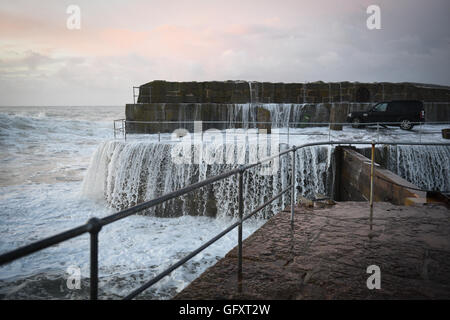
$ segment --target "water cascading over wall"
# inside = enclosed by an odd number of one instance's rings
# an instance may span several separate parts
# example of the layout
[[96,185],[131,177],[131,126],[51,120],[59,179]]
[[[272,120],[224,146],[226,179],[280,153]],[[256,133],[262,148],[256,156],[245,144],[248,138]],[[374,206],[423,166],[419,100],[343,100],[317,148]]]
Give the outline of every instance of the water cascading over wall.
[[[237,164],[208,164],[208,160],[198,163],[186,163],[178,164],[172,161],[172,155],[182,150],[182,144],[109,141],[101,144],[94,155],[83,184],[83,195],[103,199],[114,209],[121,210],[179,189],[188,185],[237,167]],[[223,217],[227,216],[236,217],[238,206],[238,188],[237,175],[235,175],[167,202],[153,209],[146,210],[145,214],[169,217],[185,215],[197,215]],[[297,185],[301,186],[301,193],[310,198],[315,198],[317,194],[330,194],[332,179],[331,147],[309,147],[297,151]],[[262,174],[260,166],[247,170],[244,175],[244,209],[246,214],[271,198],[290,185],[291,160],[290,156],[280,158],[279,167],[275,174]],[[258,152],[256,144],[238,145],[234,148],[225,148],[225,144],[217,145],[206,145],[205,154],[218,154],[226,152],[234,152],[235,159],[244,156],[247,163],[249,156]],[[290,204],[290,195],[286,194],[260,213],[259,217],[271,216]]]
[[[242,123],[242,128],[256,128],[257,126],[256,122],[261,121],[270,122],[272,128],[278,128],[287,127],[290,122],[300,122],[305,111],[306,104],[274,104],[235,104],[228,108],[228,127],[235,127],[238,123]],[[265,117],[257,116],[261,109],[267,111],[267,116]]]
[[450,148],[446,146],[389,146],[387,150],[388,152],[386,168],[419,187],[428,190],[450,191]]

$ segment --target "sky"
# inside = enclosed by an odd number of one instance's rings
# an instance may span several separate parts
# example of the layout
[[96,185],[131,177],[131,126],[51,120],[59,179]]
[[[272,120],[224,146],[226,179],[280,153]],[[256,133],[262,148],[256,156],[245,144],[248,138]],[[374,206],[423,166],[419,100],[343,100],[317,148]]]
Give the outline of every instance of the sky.
[[[450,0],[312,0],[238,0],[177,0],[153,1],[123,0],[0,0],[0,106],[95,105],[122,105],[133,101],[132,87],[154,80],[183,81],[238,80],[279,82],[348,81],[373,82],[414,82],[450,85]],[[380,9],[381,29],[369,29],[366,22],[371,15],[366,12],[369,5],[377,5]],[[73,15],[66,11],[71,4],[80,8],[80,29],[68,29],[67,22]]]

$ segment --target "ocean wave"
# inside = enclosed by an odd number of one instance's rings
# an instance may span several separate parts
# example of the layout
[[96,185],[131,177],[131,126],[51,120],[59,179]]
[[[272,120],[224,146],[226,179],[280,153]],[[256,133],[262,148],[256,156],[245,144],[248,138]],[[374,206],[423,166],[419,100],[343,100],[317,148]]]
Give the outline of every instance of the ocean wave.
[[0,108],[0,147],[1,151],[0,158],[2,165],[0,169],[0,186],[35,183],[49,183],[61,181],[81,180],[83,173],[81,169],[86,169],[90,156],[100,142],[113,137],[112,122],[108,121],[92,121],[75,118],[71,119],[66,118],[74,114],[74,110],[62,110],[58,113],[54,111],[34,109],[28,110],[9,108]]

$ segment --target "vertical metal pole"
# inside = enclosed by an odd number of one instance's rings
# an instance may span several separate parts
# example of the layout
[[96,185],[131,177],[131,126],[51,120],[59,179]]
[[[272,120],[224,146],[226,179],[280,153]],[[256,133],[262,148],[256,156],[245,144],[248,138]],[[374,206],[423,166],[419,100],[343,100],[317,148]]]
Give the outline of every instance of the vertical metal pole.
[[292,180],[291,199],[291,216],[290,220],[292,225],[294,222],[294,216],[295,198],[295,194],[296,174],[296,170],[295,166],[296,162],[295,157],[296,159],[296,148],[297,147],[293,146],[292,161]]
[[375,148],[375,144],[372,140],[371,157],[371,164],[370,183],[370,230],[372,230],[373,208],[373,191],[374,173],[374,158]]
[[379,128],[379,124],[377,121],[377,133],[378,139],[377,137],[379,143],[380,139]]
[[160,132],[159,130],[158,135],[158,142],[160,142],[161,141]]
[[290,136],[289,133],[290,135],[290,127],[288,122],[288,126],[287,131],[288,129],[287,136],[287,142],[288,146],[289,144],[290,138],[289,140]]
[[331,136],[330,138],[331,130],[331,123],[329,123],[329,135],[328,133],[329,143],[331,140]]
[[93,218],[88,221],[88,230],[90,234],[90,300],[97,300],[98,296],[98,234],[100,231],[102,226],[97,218]]
[[243,178],[244,170],[241,170],[238,177],[239,181],[238,183],[239,187],[238,201],[239,219],[240,223],[238,227],[238,290],[241,291],[242,289],[242,229],[243,207]]
[[423,122],[420,123],[419,132],[419,143],[421,143],[422,130],[422,126]]
[[116,138],[116,122],[114,119],[113,123],[114,137],[114,141]]
[[90,234],[90,299],[93,300],[97,300],[98,296],[98,233],[94,232]]
[[123,126],[123,135],[125,139],[126,142],[127,140],[127,122],[125,119],[123,122],[122,120]]

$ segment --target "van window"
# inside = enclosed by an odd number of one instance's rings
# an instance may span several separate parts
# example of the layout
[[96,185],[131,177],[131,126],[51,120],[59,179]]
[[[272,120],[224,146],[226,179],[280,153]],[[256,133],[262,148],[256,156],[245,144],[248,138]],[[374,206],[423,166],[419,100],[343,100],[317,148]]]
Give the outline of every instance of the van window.
[[374,112],[385,112],[387,107],[387,103],[379,103],[381,104],[377,104],[372,110]]

